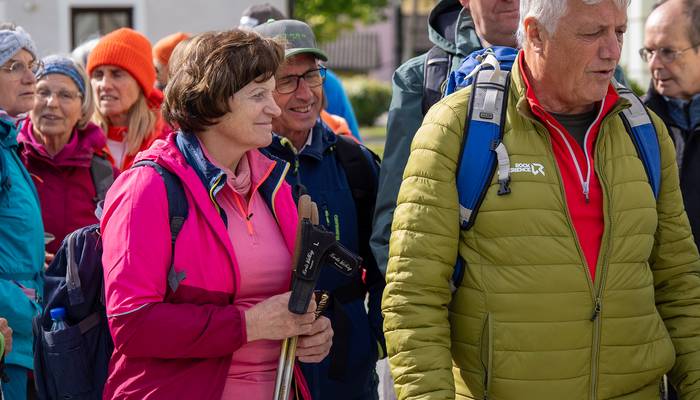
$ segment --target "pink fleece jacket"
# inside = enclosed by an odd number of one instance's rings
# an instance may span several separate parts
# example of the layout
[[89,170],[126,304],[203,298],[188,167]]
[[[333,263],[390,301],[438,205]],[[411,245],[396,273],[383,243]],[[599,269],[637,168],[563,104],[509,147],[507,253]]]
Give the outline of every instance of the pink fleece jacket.
[[[176,271],[185,273],[186,277],[174,293],[168,289],[167,274],[171,259],[170,235],[165,187],[162,179],[153,168],[144,167],[126,170],[119,177],[108,194],[105,205],[102,226],[103,233],[106,304],[115,350],[110,363],[109,376],[104,393],[104,399],[220,399],[233,353],[247,342],[243,309],[234,304],[241,280],[234,250],[225,225],[201,180],[177,148],[172,134],[166,141],[160,140],[137,158],[154,160],[176,174],[182,181],[189,205],[189,214],[178,237],[174,257]],[[272,198],[275,216],[288,250],[293,253],[297,221],[296,210],[289,187],[284,181],[284,176],[267,176],[278,181]]]

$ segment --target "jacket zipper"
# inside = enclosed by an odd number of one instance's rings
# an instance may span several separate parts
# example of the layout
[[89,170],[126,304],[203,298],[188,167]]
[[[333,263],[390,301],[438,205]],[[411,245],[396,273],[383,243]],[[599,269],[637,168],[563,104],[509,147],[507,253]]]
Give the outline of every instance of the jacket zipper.
[[[482,367],[484,371],[484,379],[483,400],[488,400],[491,380],[490,373],[492,365],[491,366],[492,356],[492,322],[490,313],[486,313],[484,323],[482,328],[481,361]],[[483,344],[485,340],[486,344]]]
[[[603,236],[601,240],[601,247],[605,246],[605,252],[599,252],[602,256],[596,267],[596,275],[599,279],[595,285],[587,268],[587,263],[574,228],[566,199],[561,173],[557,168],[557,176],[569,227],[577,239],[576,244],[590,291],[594,305],[591,320],[594,324],[591,363],[591,373],[590,400],[597,400],[597,381],[600,333],[601,329],[602,293],[607,272],[605,265],[609,256],[610,247],[608,241],[612,227],[610,213],[610,195],[607,189],[607,182],[605,176],[601,173],[600,166],[596,162],[598,177],[602,181],[601,188],[605,197],[604,208],[604,217],[607,230],[604,226]],[[601,130],[607,120],[618,116],[622,109],[626,108],[624,104],[616,104],[599,124]],[[550,148],[550,158],[555,158],[550,135],[539,133],[544,136]],[[527,117],[535,126],[538,126],[548,132],[545,126],[538,119]],[[579,178],[583,177],[579,168]],[[556,159],[552,160],[556,166]],[[588,154],[586,158],[588,163]],[[599,160],[600,156],[595,158]],[[557,132],[561,133],[557,128]]]
[[[607,265],[610,254],[610,248],[609,239],[612,234],[611,207],[611,202],[609,190],[609,184],[600,164],[601,157],[596,157],[595,168],[597,174],[600,181],[604,199],[603,207],[604,225],[603,235],[601,239],[601,250],[604,245],[604,251],[600,252],[601,256],[598,261],[598,269],[596,274],[599,278],[597,284],[595,308],[592,317],[592,321],[594,324],[594,332],[591,362],[591,400],[597,399],[597,391],[598,369],[600,350],[600,336],[602,321],[601,315],[602,309],[602,295],[606,280],[608,270]],[[618,115],[618,107],[615,107],[601,122],[600,127],[602,128],[607,120]],[[602,129],[599,133],[599,137],[603,134]]]
[[545,121],[550,127],[554,129],[565,143],[570,156],[575,165],[586,203],[589,203],[589,196],[591,172],[592,168],[590,156],[588,149],[588,139],[592,129],[600,117],[605,104],[601,104],[601,105],[597,115],[593,123],[588,128],[584,136],[583,147],[586,165],[586,177],[584,179],[581,167],[569,140],[566,136],[558,127],[548,120]]
[[[588,264],[583,252],[574,227],[569,209],[563,184],[563,179],[557,167],[557,176],[559,183],[559,187],[563,202],[568,226],[576,239],[575,241],[582,267],[582,271],[585,276],[585,279],[589,287],[589,291],[594,306],[593,308],[591,320],[594,324],[594,330],[593,335],[591,367],[592,371],[591,378],[591,399],[595,400],[595,393],[594,389],[597,384],[596,379],[594,374],[597,373],[596,361],[598,352],[596,348],[599,338],[599,323],[600,319],[598,317],[602,308],[602,303],[595,286],[588,268]],[[545,138],[551,150],[549,156],[552,162],[556,165],[556,161],[552,144],[549,134],[544,134]],[[532,122],[546,130],[546,127],[537,121]]]
[[[581,247],[575,227],[574,227],[567,200],[561,173],[557,167],[556,169],[560,192],[564,204],[564,208],[567,219],[567,224],[569,229],[576,239],[575,241],[580,260],[583,267],[584,274],[588,283],[593,302],[596,303],[596,298],[594,284],[590,274],[585,256]],[[552,143],[551,139],[549,134],[543,134],[544,137],[551,151],[548,155],[553,165],[557,165]],[[548,132],[545,126],[535,119],[532,122]]]

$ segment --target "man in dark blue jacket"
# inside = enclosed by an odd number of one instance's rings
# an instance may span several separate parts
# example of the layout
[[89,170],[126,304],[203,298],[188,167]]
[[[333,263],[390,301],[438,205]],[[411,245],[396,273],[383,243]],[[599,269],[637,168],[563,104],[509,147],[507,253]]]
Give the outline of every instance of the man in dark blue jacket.
[[683,194],[684,202],[696,244],[700,247],[700,77],[700,0],[670,0],[657,2],[657,6],[648,17],[645,28],[644,48],[640,49],[640,55],[647,64],[652,77],[650,87],[644,99],[646,105],[661,117],[667,126],[676,148],[676,157],[679,168],[681,189]]
[[317,204],[321,223],[336,235],[338,240],[363,258],[363,273],[350,278],[331,268],[323,269],[316,289],[331,291],[332,304],[328,313],[334,332],[333,346],[328,357],[319,364],[301,365],[314,399],[377,399],[376,361],[385,356],[385,352],[380,305],[384,282],[369,247],[372,215],[377,184],[378,164],[370,151],[350,139],[337,137],[319,118],[323,100],[323,84],[326,72],[320,61],[327,61],[327,55],[317,48],[312,31],[305,23],[294,20],[279,20],[260,25],[254,29],[264,37],[281,38],[286,43],[285,60],[276,73],[275,99],[282,112],[273,122],[273,131],[277,134],[268,149],[272,154],[289,162],[292,166],[285,179],[298,191],[302,186]]

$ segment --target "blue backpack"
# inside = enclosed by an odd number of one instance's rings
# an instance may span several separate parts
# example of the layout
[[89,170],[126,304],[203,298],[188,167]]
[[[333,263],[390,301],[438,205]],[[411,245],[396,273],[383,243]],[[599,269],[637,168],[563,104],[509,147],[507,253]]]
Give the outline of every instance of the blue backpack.
[[[109,361],[114,347],[108,326],[105,305],[102,261],[102,240],[98,223],[78,229],[66,236],[45,274],[43,312],[34,318],[33,324],[34,336],[34,371],[36,388],[40,399],[61,399],[100,400],[107,377]],[[180,179],[153,161],[140,161],[134,167],[149,166],[155,169],[164,180],[168,201],[172,248],[188,213],[188,206]],[[68,328],[58,331],[51,331],[52,322],[49,310],[58,307],[65,308]],[[175,291],[183,277],[177,275],[171,264],[168,277],[169,290]]]
[[[509,73],[517,57],[517,49],[497,46],[473,52],[465,59],[459,69],[451,74],[447,84],[445,96],[470,85],[472,89],[464,130],[463,143],[457,170],[457,185],[460,208],[460,226],[462,230],[468,230],[473,226],[477,213],[492,179],[493,174],[497,171],[499,187],[498,195],[506,195],[510,193],[510,163],[507,151],[502,141],[506,115],[508,93],[510,80]],[[620,114],[644,167],[655,197],[658,198],[661,172],[659,144],[655,129],[647,112],[640,99],[630,90],[614,81],[618,94],[628,100],[632,106]],[[461,280],[464,269],[464,261],[459,257],[451,282],[454,290]]]

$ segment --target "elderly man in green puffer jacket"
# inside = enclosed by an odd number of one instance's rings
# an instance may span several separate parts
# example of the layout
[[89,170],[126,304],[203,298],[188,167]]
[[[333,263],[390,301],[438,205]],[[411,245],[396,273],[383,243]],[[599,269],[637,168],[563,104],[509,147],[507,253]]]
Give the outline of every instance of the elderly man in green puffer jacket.
[[[392,230],[386,288],[382,304],[390,363],[399,399],[474,399],[659,400],[661,380],[667,373],[682,400],[700,400],[700,260],[683,207],[673,144],[661,120],[652,114],[661,152],[661,181],[658,199],[653,194],[644,167],[619,114],[631,104],[619,96],[610,81],[620,56],[629,0],[521,0],[519,39],[522,47],[511,74],[503,142],[510,156],[510,165],[540,163],[539,169],[511,168],[511,194],[499,197],[497,180],[489,187],[472,229],[460,232],[456,174],[470,92],[467,88],[447,97],[430,110],[414,140],[399,195]],[[466,261],[464,276],[455,293],[450,290],[450,281],[458,255]]]

